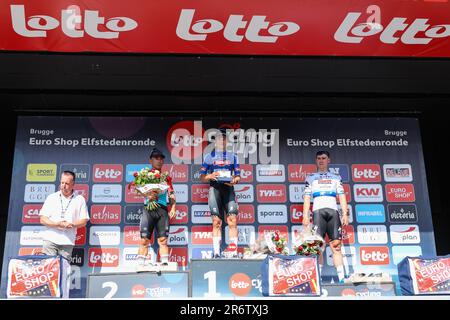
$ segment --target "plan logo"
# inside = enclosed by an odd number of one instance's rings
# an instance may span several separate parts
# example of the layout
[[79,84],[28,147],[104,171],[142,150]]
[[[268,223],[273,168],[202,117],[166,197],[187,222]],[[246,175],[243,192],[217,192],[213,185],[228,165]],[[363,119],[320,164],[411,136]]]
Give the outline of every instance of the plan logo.
[[254,190],[253,185],[249,184],[239,184],[234,186],[234,188],[236,196],[236,199],[239,204],[242,203],[252,203],[254,200]]
[[174,245],[187,245],[188,243],[188,230],[187,226],[170,226],[169,229],[168,246]]
[[420,243],[420,234],[418,225],[391,225],[390,230],[391,242],[395,244],[416,244]]

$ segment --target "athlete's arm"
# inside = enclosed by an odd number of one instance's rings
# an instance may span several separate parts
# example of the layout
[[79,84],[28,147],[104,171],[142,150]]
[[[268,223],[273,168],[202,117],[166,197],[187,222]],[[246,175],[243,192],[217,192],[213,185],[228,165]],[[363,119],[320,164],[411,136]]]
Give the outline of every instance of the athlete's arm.
[[200,181],[204,183],[208,183],[212,180],[217,181],[217,177],[219,174],[218,172],[214,172],[210,174],[208,174],[208,172],[210,168],[210,161],[209,156],[208,154],[205,158],[205,159],[199,172],[200,172]]
[[340,180],[340,176],[337,185],[337,191],[342,212],[342,224],[345,225],[343,226],[348,225],[349,219],[348,206],[346,198],[345,191],[343,187],[341,179]]
[[310,216],[309,216],[311,200],[312,188],[312,182],[309,176],[308,176],[305,181],[306,183],[304,191],[304,197],[303,195],[304,200],[303,209],[303,214],[302,223],[304,226],[308,226],[310,222]]
[[239,165],[237,156],[234,153],[233,175],[233,177],[231,183],[232,185],[236,184],[240,182],[240,167]]

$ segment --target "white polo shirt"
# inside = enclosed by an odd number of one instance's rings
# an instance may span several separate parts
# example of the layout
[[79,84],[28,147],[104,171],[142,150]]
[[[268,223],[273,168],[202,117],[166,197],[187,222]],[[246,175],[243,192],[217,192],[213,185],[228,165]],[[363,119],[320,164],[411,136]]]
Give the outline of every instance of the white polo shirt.
[[[84,196],[72,194],[72,197],[67,198],[59,191],[49,195],[46,199],[40,212],[39,215],[48,217],[53,222],[67,221],[68,222],[73,223],[81,219],[89,219],[89,216]],[[43,239],[54,243],[58,245],[75,245],[76,232],[77,228],[66,229],[62,230],[52,227],[53,228],[47,227],[43,234]]]

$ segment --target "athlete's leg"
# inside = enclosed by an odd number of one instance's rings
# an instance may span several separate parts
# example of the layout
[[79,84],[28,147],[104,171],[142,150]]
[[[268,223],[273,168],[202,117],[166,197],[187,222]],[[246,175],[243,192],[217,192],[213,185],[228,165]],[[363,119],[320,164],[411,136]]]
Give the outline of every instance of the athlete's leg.
[[159,251],[160,259],[161,263],[166,264],[169,262],[169,248],[167,244],[168,231],[169,227],[169,218],[167,210],[163,208],[158,208],[157,211],[158,216],[158,220],[156,224],[157,239],[159,247]]
[[[316,232],[319,235],[324,239],[325,239],[327,222],[324,215],[324,209],[321,209],[313,211],[313,223],[317,228]],[[325,251],[319,255],[319,265],[320,271],[322,271],[324,260],[323,256],[326,251]]]
[[144,209],[140,219],[140,232],[141,238],[139,244],[138,255],[137,260],[138,258],[138,264],[143,265],[148,254],[148,248],[153,230],[154,223],[149,211]]
[[329,210],[328,215],[329,213],[329,219],[327,227],[327,231],[330,238],[330,246],[332,251],[333,257],[333,263],[335,267],[340,281],[342,281],[345,277],[345,271],[343,262],[343,258],[341,250],[341,223],[338,211]]
[[238,240],[238,231],[237,224],[238,206],[235,197],[234,187],[232,187],[227,190],[223,196],[223,200],[225,204],[227,215],[227,221],[229,232],[229,250],[232,256],[237,256]]
[[220,245],[222,236],[221,235],[222,220],[220,217],[222,204],[220,198],[219,190],[213,187],[210,187],[208,198],[208,202],[211,214],[212,220],[213,249],[214,251],[213,256],[220,256]]

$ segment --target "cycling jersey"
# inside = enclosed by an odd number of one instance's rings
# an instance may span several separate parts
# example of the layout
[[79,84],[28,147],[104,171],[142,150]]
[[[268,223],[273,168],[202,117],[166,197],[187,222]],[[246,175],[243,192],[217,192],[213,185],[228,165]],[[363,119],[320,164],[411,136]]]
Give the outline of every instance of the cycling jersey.
[[314,207],[314,211],[324,208],[329,208],[337,211],[336,195],[340,195],[345,193],[342,184],[340,176],[329,172],[317,172],[308,175],[306,179],[306,184],[304,192],[304,196],[308,195],[312,197],[314,202],[313,209]]
[[214,151],[206,155],[204,161],[200,170],[200,174],[207,174],[215,172],[219,172],[218,181],[211,180],[210,183],[211,186],[216,186],[225,182],[230,181],[233,176],[240,176],[240,170],[238,161],[237,157],[234,153],[223,151],[216,152],[214,149]]

